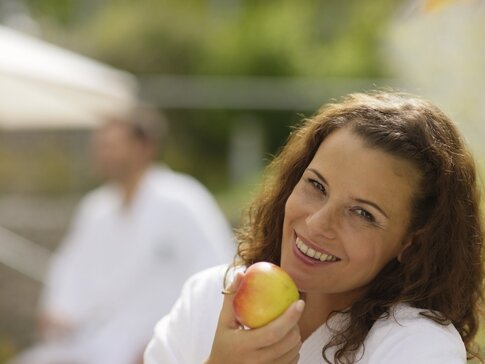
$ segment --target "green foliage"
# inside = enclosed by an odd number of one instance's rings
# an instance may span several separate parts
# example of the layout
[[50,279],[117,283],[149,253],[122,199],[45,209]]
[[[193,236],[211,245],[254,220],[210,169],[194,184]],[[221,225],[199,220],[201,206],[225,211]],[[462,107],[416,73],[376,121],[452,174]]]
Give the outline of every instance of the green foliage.
[[[77,46],[92,55],[116,66],[138,74],[149,73],[286,76],[357,76],[364,77],[381,75],[382,65],[375,51],[378,37],[398,0],[346,1],[289,0],[271,1],[217,1],[213,0],[171,1],[140,0],[135,2],[123,0],[103,1],[92,8],[91,13],[85,11],[85,17],[71,24],[70,33]],[[44,6],[58,4],[58,12],[50,10],[49,14],[63,20],[69,12],[55,1],[40,1]]]
[[191,24],[198,23],[198,14],[197,9],[188,7],[187,2],[173,2],[169,3],[140,1],[135,2],[117,1],[107,3],[96,13],[78,28],[74,34],[81,44],[85,45],[89,52],[97,57],[124,69],[137,73],[159,73],[162,69],[164,73],[178,73],[182,70],[190,70],[197,58],[194,57],[199,47],[198,39],[200,31],[193,26],[186,26],[180,22]]
[[219,189],[225,186],[227,179],[227,170],[226,159],[228,151],[228,141],[232,124],[225,121],[231,118],[226,116],[227,112],[221,111],[204,112],[194,111],[173,111],[167,113],[170,121],[170,136],[166,150],[165,159],[172,166],[178,170],[188,172],[193,175],[198,177],[203,183],[211,187],[211,189]]
[[25,2],[27,2],[32,11],[35,18],[41,17],[54,20],[65,26],[69,25],[72,22],[74,13],[77,9],[75,0],[47,0],[49,1],[41,0],[29,0]]

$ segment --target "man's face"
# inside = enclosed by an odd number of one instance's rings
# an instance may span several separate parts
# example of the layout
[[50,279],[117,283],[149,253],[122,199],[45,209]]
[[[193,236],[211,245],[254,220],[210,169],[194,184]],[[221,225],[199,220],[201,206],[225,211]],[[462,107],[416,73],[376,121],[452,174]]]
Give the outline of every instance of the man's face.
[[143,143],[135,138],[132,134],[129,126],[121,123],[111,123],[104,126],[94,134],[93,143],[94,165],[95,163],[96,171],[103,179],[119,181],[127,178],[143,160],[144,147]]

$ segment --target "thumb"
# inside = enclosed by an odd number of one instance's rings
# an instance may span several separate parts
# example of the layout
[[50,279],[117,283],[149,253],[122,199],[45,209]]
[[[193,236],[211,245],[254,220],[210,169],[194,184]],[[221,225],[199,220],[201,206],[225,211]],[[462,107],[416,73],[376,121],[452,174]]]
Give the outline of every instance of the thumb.
[[219,324],[227,328],[237,329],[241,326],[237,321],[234,315],[233,304],[234,297],[243,277],[243,273],[237,272],[235,277],[229,287],[224,289],[221,293],[224,295],[224,299],[219,318]]

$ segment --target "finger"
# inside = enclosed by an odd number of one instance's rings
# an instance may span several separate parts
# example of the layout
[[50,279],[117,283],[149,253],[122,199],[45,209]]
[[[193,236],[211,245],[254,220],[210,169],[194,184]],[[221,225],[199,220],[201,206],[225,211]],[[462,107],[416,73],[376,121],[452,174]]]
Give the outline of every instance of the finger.
[[262,346],[269,346],[274,344],[279,341],[288,334],[291,329],[296,326],[299,320],[304,309],[305,304],[303,300],[299,300],[292,304],[282,315],[263,327],[257,329],[253,329],[259,336],[260,343],[262,343]]
[[229,285],[228,287],[224,287],[221,293],[225,295],[229,294],[233,294],[236,292],[240,285],[243,277],[244,277],[244,273],[240,271],[239,271],[237,272],[236,272],[234,277],[232,281]]
[[276,361],[275,363],[282,364],[296,364],[299,362],[300,356],[299,352],[300,348],[298,348],[298,351],[293,353],[288,353],[288,355],[284,357],[277,360]]
[[301,345],[301,337],[299,327],[295,326],[282,340],[271,346],[272,350],[275,354],[274,353],[275,357],[282,357],[289,352],[294,351],[298,352]]
[[277,359],[273,361],[275,362],[273,363],[284,364],[294,364],[298,363],[299,358],[300,354],[299,353],[301,346],[301,344],[296,347],[293,348]]
[[244,273],[238,272],[230,286],[228,288],[223,290],[224,299],[219,318],[219,324],[226,328],[236,329],[241,327],[235,318],[233,310],[233,300],[236,292],[241,282],[242,277]]
[[274,361],[279,363],[281,359],[286,363],[297,355],[301,346],[301,338],[300,331],[298,326],[294,326],[288,333],[288,334],[279,341],[273,345],[269,346],[263,348],[258,351],[258,357],[261,358],[263,362],[272,362]]

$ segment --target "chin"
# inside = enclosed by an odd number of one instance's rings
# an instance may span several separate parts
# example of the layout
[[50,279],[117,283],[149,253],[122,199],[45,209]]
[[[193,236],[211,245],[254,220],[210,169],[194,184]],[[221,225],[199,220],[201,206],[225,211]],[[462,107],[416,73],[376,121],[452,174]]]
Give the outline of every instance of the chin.
[[298,274],[298,270],[291,264],[288,264],[288,261],[283,257],[282,256],[280,263],[280,267],[287,272],[294,281],[297,286],[298,290],[301,291],[301,290],[304,285],[304,280],[300,279],[300,274]]

